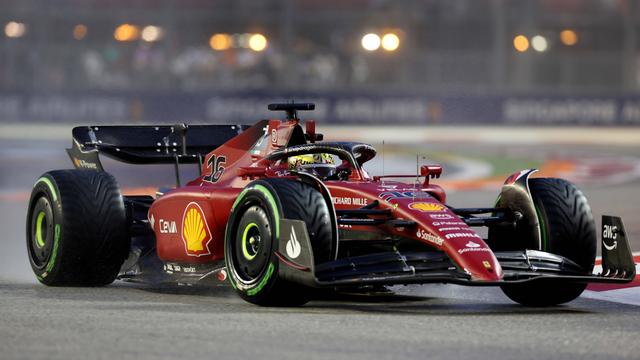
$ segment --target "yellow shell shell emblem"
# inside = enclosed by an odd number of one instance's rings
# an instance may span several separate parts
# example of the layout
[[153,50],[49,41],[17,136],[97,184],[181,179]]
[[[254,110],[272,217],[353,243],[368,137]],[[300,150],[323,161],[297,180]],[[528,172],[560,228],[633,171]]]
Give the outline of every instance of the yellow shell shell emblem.
[[409,208],[423,212],[439,212],[444,210],[445,208],[443,205],[435,203],[420,202],[410,203]]
[[186,208],[183,216],[182,227],[182,236],[185,246],[187,254],[191,256],[198,256],[209,255],[211,253],[207,246],[212,237],[202,209],[197,203],[191,201]]

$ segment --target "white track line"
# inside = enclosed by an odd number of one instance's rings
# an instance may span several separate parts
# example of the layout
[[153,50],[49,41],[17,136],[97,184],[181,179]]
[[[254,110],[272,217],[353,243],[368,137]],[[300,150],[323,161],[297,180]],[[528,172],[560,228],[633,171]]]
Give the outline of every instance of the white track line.
[[585,290],[581,296],[585,298],[598,300],[602,300],[611,302],[624,304],[631,305],[640,306],[640,287],[632,287],[628,288],[604,291],[597,291]]
[[[640,282],[636,286],[618,289],[599,291],[586,290],[581,296],[585,298],[600,300],[631,305],[640,306]],[[633,281],[636,282],[640,273],[640,264],[637,262],[640,261],[640,252],[634,252],[633,254],[636,265],[636,280]],[[602,266],[597,264],[594,268],[594,274],[599,274],[602,270]],[[598,257],[595,261],[600,262],[602,258]]]

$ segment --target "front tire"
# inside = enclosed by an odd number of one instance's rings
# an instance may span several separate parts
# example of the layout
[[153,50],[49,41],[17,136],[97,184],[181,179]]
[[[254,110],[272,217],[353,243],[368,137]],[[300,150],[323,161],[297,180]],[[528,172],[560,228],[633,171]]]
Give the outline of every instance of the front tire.
[[26,222],[26,236],[28,253],[31,266],[36,276],[41,283],[52,286],[100,286],[112,283],[117,276],[121,266],[128,254],[129,242],[128,227],[123,199],[115,180],[109,173],[87,170],[57,170],[45,173],[36,181],[31,195]]
[[[595,222],[586,198],[580,190],[573,184],[563,179],[541,178],[536,178],[529,181],[530,192],[533,199],[541,229],[542,244],[540,250],[564,256],[582,267],[585,275],[591,275],[595,261],[597,240]],[[573,300],[580,296],[586,287],[587,283],[569,283],[557,281],[546,281],[502,286],[503,292],[512,300],[526,306],[550,306],[565,303]]]

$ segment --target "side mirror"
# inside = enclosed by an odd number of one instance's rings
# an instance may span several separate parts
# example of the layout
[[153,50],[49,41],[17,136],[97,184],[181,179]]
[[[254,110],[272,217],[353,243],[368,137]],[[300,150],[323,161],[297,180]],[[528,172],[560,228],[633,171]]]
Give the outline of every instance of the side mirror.
[[313,120],[306,120],[305,123],[305,130],[306,134],[305,135],[306,139],[312,143],[315,143],[316,139],[317,139],[315,121]]
[[429,185],[429,180],[433,178],[439,178],[442,173],[442,166],[440,165],[422,165],[420,168],[420,175],[425,177],[424,183],[424,187]]

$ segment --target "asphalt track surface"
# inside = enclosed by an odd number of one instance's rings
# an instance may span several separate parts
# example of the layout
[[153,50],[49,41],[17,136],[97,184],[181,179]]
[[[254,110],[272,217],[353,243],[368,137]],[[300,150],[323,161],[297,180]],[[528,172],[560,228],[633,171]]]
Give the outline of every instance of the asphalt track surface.
[[[550,308],[525,308],[511,302],[497,289],[439,285],[394,288],[396,295],[375,297],[345,296],[318,299],[301,308],[261,308],[243,302],[228,287],[184,288],[152,288],[121,282],[102,288],[52,288],[37,284],[28,265],[24,237],[25,196],[34,180],[46,169],[69,168],[69,163],[62,149],[69,141],[42,141],[28,146],[20,140],[3,140],[0,145],[0,227],[3,235],[0,241],[0,359],[185,359],[198,358],[221,359],[400,359],[404,358],[435,359],[640,359],[640,307],[615,301],[603,301],[582,297],[567,305]],[[637,215],[640,208],[640,181],[632,179],[615,185],[590,182],[580,185],[588,197],[597,218],[603,213],[623,215],[633,250],[640,251],[640,222]],[[532,145],[521,151],[640,157],[639,146],[622,147],[577,145],[540,147]],[[118,179],[127,186],[138,187],[150,182],[171,183],[171,172],[153,168],[135,172],[112,164]],[[449,202],[455,206],[485,206],[492,203],[497,190],[461,191],[450,194]],[[488,144],[475,146],[481,153],[506,152],[503,145]],[[442,151],[452,148],[446,144],[432,144],[424,150]]]

